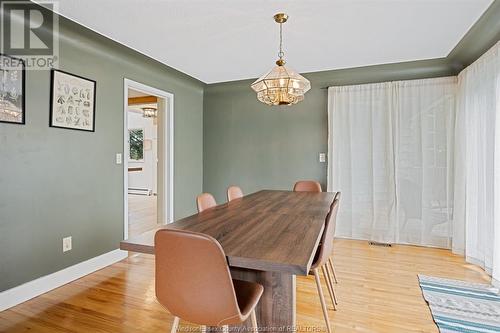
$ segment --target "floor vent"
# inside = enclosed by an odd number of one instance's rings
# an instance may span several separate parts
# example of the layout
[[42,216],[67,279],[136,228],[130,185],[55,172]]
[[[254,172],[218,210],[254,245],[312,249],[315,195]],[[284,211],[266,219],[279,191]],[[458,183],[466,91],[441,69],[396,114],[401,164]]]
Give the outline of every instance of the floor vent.
[[383,247],[392,247],[392,244],[388,243],[384,243],[372,241],[369,241],[369,245]]

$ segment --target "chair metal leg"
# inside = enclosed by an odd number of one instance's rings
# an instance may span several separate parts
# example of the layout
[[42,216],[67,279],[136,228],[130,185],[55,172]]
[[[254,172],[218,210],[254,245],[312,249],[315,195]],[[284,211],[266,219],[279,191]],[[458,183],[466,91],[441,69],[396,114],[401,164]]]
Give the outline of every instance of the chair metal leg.
[[171,333],[176,333],[177,331],[180,319],[179,317],[174,317],[174,319],[171,330]]
[[335,271],[331,257],[328,260],[329,265],[332,272],[335,283],[337,284],[338,282]]
[[256,316],[255,310],[253,310],[251,314],[251,320],[253,332],[256,333],[258,332],[258,326]]
[[330,297],[332,304],[334,310],[336,310],[336,300],[333,288],[332,286],[333,284],[330,278],[330,273],[329,275],[328,269],[326,265],[324,265],[321,267],[323,275],[327,285],[327,287]]
[[318,269],[312,269],[315,279],[320,300],[324,317],[326,324],[328,333],[331,333],[331,329],[328,314],[327,308],[323,293]]
[[[328,266],[328,264],[329,263],[325,264],[326,271],[328,278],[328,279],[333,297],[333,301],[335,305],[339,304],[338,303],[335,291],[333,279]],[[334,305],[335,311],[336,309],[336,305],[335,307]]]

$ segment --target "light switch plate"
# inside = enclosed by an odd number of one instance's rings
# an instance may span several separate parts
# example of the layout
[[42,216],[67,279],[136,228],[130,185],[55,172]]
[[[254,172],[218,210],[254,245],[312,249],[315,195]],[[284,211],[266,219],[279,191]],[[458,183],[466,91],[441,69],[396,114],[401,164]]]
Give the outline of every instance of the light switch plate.
[[117,153],[116,156],[116,164],[122,164],[122,155],[121,153]]
[[72,237],[70,236],[63,238],[63,252],[66,252],[71,250],[72,248]]
[[325,163],[326,161],[326,153],[319,153],[319,162],[321,163]]

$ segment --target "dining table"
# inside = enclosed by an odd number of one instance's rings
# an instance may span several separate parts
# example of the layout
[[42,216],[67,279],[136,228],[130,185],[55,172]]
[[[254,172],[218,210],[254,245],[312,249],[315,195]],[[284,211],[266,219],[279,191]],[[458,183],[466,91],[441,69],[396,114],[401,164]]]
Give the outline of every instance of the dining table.
[[[159,226],[155,229],[122,241],[119,246],[123,250],[154,255],[154,235],[158,229],[171,229],[186,230],[210,235],[220,243],[225,253],[233,279],[237,279],[260,283],[265,289],[256,310],[259,331],[276,332],[296,331],[296,275],[308,275],[321,239],[326,219],[336,192],[299,192],[275,190],[262,190],[178,220],[172,223]],[[250,322],[243,324],[251,327]]]

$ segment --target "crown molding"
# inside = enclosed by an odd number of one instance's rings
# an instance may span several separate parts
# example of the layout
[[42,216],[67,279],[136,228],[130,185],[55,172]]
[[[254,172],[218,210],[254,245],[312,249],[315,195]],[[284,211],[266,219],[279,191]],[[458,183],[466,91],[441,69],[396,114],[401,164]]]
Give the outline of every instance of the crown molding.
[[458,72],[462,69],[468,66],[476,60],[500,40],[500,0],[495,0],[479,19],[464,36],[446,58],[451,64],[459,68]]

